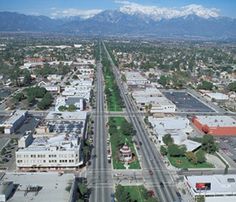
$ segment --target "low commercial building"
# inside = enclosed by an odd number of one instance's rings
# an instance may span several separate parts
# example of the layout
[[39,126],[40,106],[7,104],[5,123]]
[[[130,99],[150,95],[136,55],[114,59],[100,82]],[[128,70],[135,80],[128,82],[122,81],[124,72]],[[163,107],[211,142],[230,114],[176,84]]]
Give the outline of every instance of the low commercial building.
[[225,94],[221,93],[206,93],[206,96],[212,101],[220,102],[229,100],[229,96]]
[[126,81],[128,85],[144,85],[150,82],[139,72],[131,71],[126,71],[125,73]]
[[195,151],[202,145],[199,143],[188,139],[188,133],[192,132],[192,127],[191,127],[188,119],[184,117],[169,117],[159,118],[149,117],[148,119],[156,133],[156,137],[158,142],[162,145],[164,145],[163,138],[166,134],[170,134],[173,139],[174,143],[178,145],[185,145],[187,149],[187,151]]
[[60,93],[61,87],[60,89],[60,85],[48,82],[41,81],[38,85],[38,86],[43,87],[48,91],[51,92]]
[[200,131],[201,129],[204,133],[212,135],[227,136],[231,136],[231,135],[235,136],[236,134],[236,121],[234,118],[227,116],[196,116],[192,118],[193,125],[194,124]]
[[73,96],[69,96],[65,97],[58,97],[56,101],[55,107],[55,111],[60,111],[59,108],[61,106],[69,107],[70,105],[74,105],[76,107],[76,111],[83,111],[85,109],[86,103],[84,98]]
[[185,181],[187,185],[188,189],[190,193],[194,199],[201,197],[203,197],[205,202],[220,202],[224,201],[229,202],[235,202],[236,200],[236,175],[203,175],[199,176],[185,176]]
[[52,202],[56,201],[57,202],[61,202],[70,201],[70,192],[66,188],[73,182],[74,178],[74,174],[60,174],[53,172],[23,173],[7,172],[1,180],[4,182],[11,181],[17,188],[15,191],[14,189],[11,196],[8,201],[13,202]]
[[132,94],[133,98],[134,98],[137,105],[140,110],[150,110],[151,113],[162,113],[160,112],[166,113],[170,113],[175,112],[176,108],[176,105],[174,104],[169,100],[156,88],[144,88],[146,89],[135,90]]
[[12,116],[3,123],[0,126],[0,127],[4,127],[4,133],[7,134],[11,134],[15,132],[24,122],[27,116],[27,111],[22,110],[18,110],[14,112]]

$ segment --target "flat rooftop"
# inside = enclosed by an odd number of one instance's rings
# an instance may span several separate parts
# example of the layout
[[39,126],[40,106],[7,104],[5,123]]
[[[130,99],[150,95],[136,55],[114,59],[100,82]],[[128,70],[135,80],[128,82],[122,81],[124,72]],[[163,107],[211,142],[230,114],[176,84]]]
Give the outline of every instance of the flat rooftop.
[[234,118],[227,116],[196,116],[196,117],[201,124],[205,125],[205,124],[209,126],[210,127],[236,127],[236,120]]
[[144,76],[142,76],[140,72],[130,71],[126,71],[125,74],[127,81],[138,80],[148,81],[147,80]]
[[[18,184],[19,185],[16,191],[12,197],[7,201],[10,202],[24,202],[28,201],[37,202],[53,202],[51,201],[62,202],[69,201],[69,193],[70,192],[66,191],[66,187],[72,182],[74,178],[74,174],[64,174],[60,176],[56,173],[6,173],[6,174],[3,179],[3,181],[13,181],[14,184]],[[43,188],[37,193],[39,194],[35,194],[35,192],[29,192],[25,196],[25,191],[28,186],[39,186]]]
[[229,98],[229,96],[225,94],[221,93],[207,93],[205,94],[211,98],[218,100],[228,100]]
[[48,120],[53,120],[58,121],[56,120],[60,121],[59,120],[61,121],[66,120],[64,121],[71,120],[81,120],[85,121],[87,116],[87,112],[82,111],[74,112],[60,112],[50,111],[46,117],[45,119]]
[[68,151],[73,151],[77,149],[79,149],[79,144],[78,144],[80,139],[78,134],[73,134],[69,133],[71,134],[66,134],[56,135],[52,137],[38,137],[34,139],[33,143],[29,146],[23,149],[19,149],[18,152],[38,151],[48,151],[53,147],[57,147],[57,150]]
[[[221,194],[219,193],[225,194],[229,193],[234,194],[232,193],[236,194],[236,175],[203,175],[199,176],[186,176],[188,183],[193,189],[196,193],[212,194],[216,193],[217,194]],[[198,183],[210,183],[210,189],[208,190],[197,190],[196,185]]]
[[173,102],[180,111],[187,112],[214,112],[214,110],[207,106],[202,102],[194,97],[190,94],[186,92],[182,92],[174,91],[172,92],[163,92],[163,93],[167,98]]

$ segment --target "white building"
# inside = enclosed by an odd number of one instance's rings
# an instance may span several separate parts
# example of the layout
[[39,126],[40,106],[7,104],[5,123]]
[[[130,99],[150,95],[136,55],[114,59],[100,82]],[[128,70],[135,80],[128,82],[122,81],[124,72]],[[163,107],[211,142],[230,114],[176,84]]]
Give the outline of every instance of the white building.
[[38,83],[39,88],[40,87],[44,87],[47,91],[52,92],[59,93],[60,91],[60,86],[56,84],[44,82],[45,81],[42,81]]
[[216,101],[220,102],[221,101],[225,101],[229,100],[229,96],[225,94],[221,93],[206,93],[206,96],[212,101]]
[[22,125],[25,120],[27,115],[27,111],[22,110],[19,110],[15,111],[13,115],[3,123],[0,126],[3,127],[4,127],[4,133],[6,134],[10,134],[15,132],[16,130],[17,129]]
[[169,100],[156,88],[144,88],[146,89],[135,90],[132,94],[132,95],[135,100],[137,105],[140,110],[145,110],[145,108],[151,106],[150,112],[153,113],[157,113],[161,112],[166,113],[170,113],[175,112],[176,108],[176,105],[174,104]]
[[87,114],[86,112],[72,112],[74,113],[66,112],[52,112],[51,110],[45,119],[45,125],[51,128],[52,125],[52,130],[50,131],[51,135],[46,134],[34,135],[35,138],[31,145],[25,148],[16,151],[16,164],[18,169],[23,170],[30,170],[34,169],[45,170],[72,169],[77,169],[83,162],[82,156],[80,155],[81,151],[81,140],[85,133]]
[[126,81],[128,85],[144,85],[148,83],[150,82],[143,76],[142,76],[140,72],[128,71],[125,72]]
[[72,96],[68,96],[66,97],[57,97],[55,107],[55,111],[60,111],[59,108],[61,106],[69,107],[69,105],[74,105],[76,107],[76,111],[82,111],[84,110],[86,105],[85,103],[85,99],[80,97]]
[[90,95],[93,84],[93,80],[92,78],[88,80],[74,80],[70,82],[72,84],[70,85],[65,87],[64,91],[62,92],[62,96],[74,96],[81,97],[87,100],[87,102],[90,98]]
[[31,145],[26,148],[16,151],[16,164],[17,168],[21,170],[40,169],[50,169],[54,170],[61,169],[75,169],[79,167],[83,162],[80,156],[80,149],[81,145],[80,140],[77,135],[73,134],[61,134],[50,138],[48,137],[44,137],[36,138]]
[[193,151],[200,147],[201,145],[200,143],[187,139],[187,134],[191,132],[193,130],[188,119],[185,117],[171,117],[157,118],[149,117],[148,119],[152,126],[155,132],[157,140],[161,145],[164,145],[163,138],[166,134],[170,134],[173,139],[174,143],[178,145],[185,145],[187,149],[187,151]]
[[205,198],[205,202],[224,202],[222,201],[229,202],[235,202],[236,200],[236,175],[202,175],[200,176],[185,176],[185,181],[187,185],[188,189],[190,193],[194,199],[197,197],[202,196]]

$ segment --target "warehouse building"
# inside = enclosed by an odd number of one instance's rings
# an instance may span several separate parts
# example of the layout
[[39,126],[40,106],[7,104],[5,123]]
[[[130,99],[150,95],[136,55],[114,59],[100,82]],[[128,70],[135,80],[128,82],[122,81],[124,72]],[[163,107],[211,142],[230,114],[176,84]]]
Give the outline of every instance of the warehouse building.
[[200,130],[207,134],[214,135],[223,136],[227,136],[236,135],[236,121],[234,118],[227,116],[195,116],[197,117],[193,117],[192,120],[193,124]]
[[194,199],[201,197],[205,198],[205,202],[220,202],[224,201],[231,202],[235,202],[236,200],[236,175],[203,175],[199,176],[185,176],[185,182],[191,195]]
[[225,94],[221,93],[206,93],[207,98],[208,98],[212,101],[220,102],[229,100],[229,96]]
[[150,82],[139,72],[131,71],[126,71],[125,74],[126,81],[128,85],[138,85],[136,86],[144,85]]
[[150,109],[149,109],[151,113],[170,113],[175,112],[176,108],[176,105],[174,104],[169,100],[156,88],[144,88],[146,89],[141,89],[133,91],[132,95],[138,107],[141,111],[144,110],[145,110],[150,107]]

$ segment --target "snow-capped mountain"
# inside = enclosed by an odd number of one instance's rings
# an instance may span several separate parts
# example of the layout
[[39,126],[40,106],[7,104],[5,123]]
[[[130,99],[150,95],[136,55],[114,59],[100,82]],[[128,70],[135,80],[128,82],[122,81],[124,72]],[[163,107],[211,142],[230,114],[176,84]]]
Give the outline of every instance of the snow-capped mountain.
[[91,35],[100,35],[105,36],[109,35],[116,36],[143,36],[166,37],[207,37],[212,39],[223,38],[232,38],[236,39],[236,19],[224,17],[220,17],[217,10],[213,9],[207,9],[200,6],[192,5],[181,8],[181,13],[178,9],[162,10],[158,9],[155,7],[151,8],[149,7],[145,8],[142,6],[137,5],[133,6],[127,4],[116,10],[106,10],[86,19],[76,16],[59,19],[53,19],[43,16],[33,16],[7,12],[0,12],[0,31],[6,31],[43,32],[66,33],[90,36]]
[[213,17],[219,17],[219,12],[217,9],[213,8],[209,9],[204,7],[200,5],[196,5],[194,4],[186,6],[179,8],[162,8],[154,6],[144,6],[139,4],[133,3],[128,3],[124,5],[119,9],[122,13],[124,13],[130,15],[140,15],[144,17],[148,17],[156,21],[158,21],[164,19],[170,19],[182,17],[186,17],[190,15],[194,15],[207,19]]

